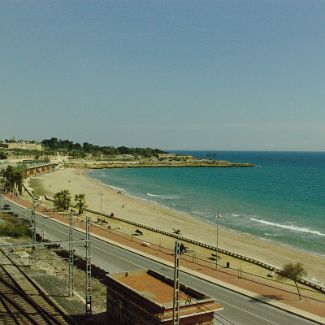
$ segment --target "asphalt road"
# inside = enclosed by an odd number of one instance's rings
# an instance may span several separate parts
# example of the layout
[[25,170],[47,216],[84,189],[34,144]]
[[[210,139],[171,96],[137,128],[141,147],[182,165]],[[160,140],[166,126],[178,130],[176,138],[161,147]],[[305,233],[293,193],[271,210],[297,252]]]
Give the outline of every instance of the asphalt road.
[[[278,325],[316,324],[316,323],[294,315],[232,291],[181,272],[180,281],[185,284],[203,292],[210,296],[214,297],[218,302],[224,305],[224,310],[216,314],[216,318],[220,324],[257,325],[269,325],[280,324]],[[135,270],[141,268],[149,268],[173,278],[173,270],[169,267],[141,256],[107,243],[91,236],[91,257],[92,263],[111,273]],[[68,240],[68,228],[49,219],[36,215],[37,228],[38,232],[45,230],[46,236],[50,240]],[[12,211],[21,216],[26,218],[30,218],[31,214],[30,210],[24,209],[9,203],[12,207]],[[75,248],[78,255],[84,256],[85,253],[84,248],[80,245]],[[80,238],[84,239],[85,235],[76,231],[74,233],[74,239]],[[3,204],[8,203],[3,200]]]

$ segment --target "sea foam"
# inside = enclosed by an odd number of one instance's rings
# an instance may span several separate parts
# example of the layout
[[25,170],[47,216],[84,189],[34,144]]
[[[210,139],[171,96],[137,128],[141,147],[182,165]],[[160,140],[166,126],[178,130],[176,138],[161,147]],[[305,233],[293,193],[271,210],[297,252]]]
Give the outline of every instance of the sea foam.
[[149,193],[147,193],[148,196],[152,197],[161,198],[159,199],[163,199],[176,200],[181,198],[177,195],[160,195]]
[[280,228],[285,229],[301,232],[308,233],[315,235],[321,236],[325,236],[325,234],[318,231],[303,227],[299,227],[294,225],[288,225],[280,224],[272,222],[267,221],[262,219],[250,218],[251,221],[254,221],[263,224]]
[[110,185],[105,185],[115,190],[122,192],[126,192],[127,191],[123,188],[118,187]]

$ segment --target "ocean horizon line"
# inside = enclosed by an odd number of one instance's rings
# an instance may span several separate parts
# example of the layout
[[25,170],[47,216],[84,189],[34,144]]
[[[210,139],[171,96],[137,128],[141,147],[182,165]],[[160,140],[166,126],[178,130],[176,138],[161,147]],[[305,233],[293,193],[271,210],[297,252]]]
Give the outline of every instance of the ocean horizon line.
[[171,153],[179,152],[244,152],[251,153],[255,152],[260,153],[325,153],[325,149],[323,150],[265,150],[256,150],[228,149],[161,149]]

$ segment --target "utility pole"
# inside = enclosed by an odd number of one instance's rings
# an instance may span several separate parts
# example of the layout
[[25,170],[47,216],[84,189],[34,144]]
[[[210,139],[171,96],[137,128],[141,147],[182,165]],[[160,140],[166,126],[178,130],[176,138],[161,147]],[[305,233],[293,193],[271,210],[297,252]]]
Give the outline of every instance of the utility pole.
[[85,245],[86,251],[86,316],[88,316],[92,314],[92,301],[91,280],[91,268],[90,247],[90,224],[91,222],[89,217],[87,215],[86,220],[86,241]]
[[[36,222],[35,213],[36,199],[34,195],[32,197],[32,202],[31,219],[31,239],[33,244],[37,243],[36,242]],[[32,248],[31,258],[34,264],[36,263],[36,259],[35,252],[36,247],[34,245]]]
[[2,179],[0,175],[0,209],[1,209],[3,205],[2,204]]
[[179,286],[180,288],[179,281],[179,271],[180,251],[180,244],[178,240],[176,240],[175,243],[175,248],[174,255],[175,253],[174,272],[174,280],[173,301],[173,325],[179,325],[180,320],[179,317],[179,308],[180,310],[179,301]]
[[74,257],[73,238],[73,213],[71,210],[70,214],[70,218],[69,235],[69,295],[70,297],[74,296],[74,268],[73,270],[74,264]]
[[36,220],[35,215],[36,199],[34,195],[33,195],[32,199],[32,203],[31,220],[31,238],[33,243],[36,243]]

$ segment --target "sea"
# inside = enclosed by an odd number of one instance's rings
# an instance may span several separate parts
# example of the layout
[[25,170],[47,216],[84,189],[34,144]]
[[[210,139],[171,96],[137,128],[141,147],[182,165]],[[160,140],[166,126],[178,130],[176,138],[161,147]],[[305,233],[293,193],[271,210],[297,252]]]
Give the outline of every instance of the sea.
[[285,244],[301,249],[325,256],[325,152],[276,152],[212,151],[172,151],[181,154],[189,154],[196,157],[223,160],[234,162],[246,162],[253,163],[257,166],[250,168],[218,168],[212,167],[206,168],[196,167],[178,168],[136,168],[93,170],[89,175],[105,184],[142,199],[156,202],[162,205],[188,213],[211,224],[217,224],[217,212],[219,225],[228,228],[238,231],[251,234],[261,238]]

